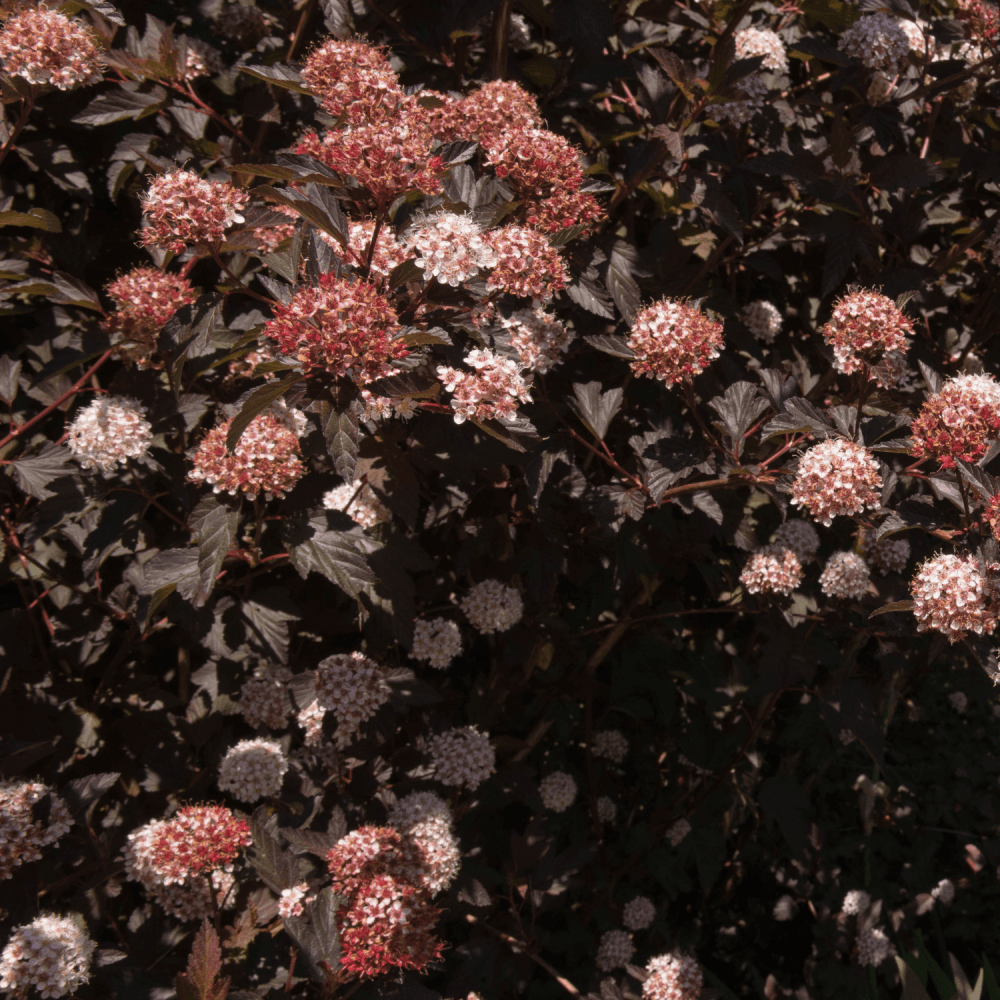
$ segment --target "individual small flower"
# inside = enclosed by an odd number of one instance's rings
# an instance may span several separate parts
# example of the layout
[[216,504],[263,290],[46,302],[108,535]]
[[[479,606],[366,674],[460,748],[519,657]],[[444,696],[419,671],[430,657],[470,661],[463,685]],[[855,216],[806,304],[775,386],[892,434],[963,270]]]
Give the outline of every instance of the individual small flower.
[[804,519],[799,518],[786,521],[776,529],[771,543],[789,549],[795,553],[801,564],[814,558],[818,550],[820,542],[818,533],[813,523]]
[[807,508],[814,519],[829,527],[836,515],[850,515],[863,512],[865,508],[876,509],[881,505],[880,494],[882,479],[877,461],[864,446],[841,439],[827,439],[808,449],[800,459],[792,489],[792,503]]
[[861,16],[857,21],[841,33],[839,47],[850,56],[857,59],[869,69],[895,70],[902,59],[906,57],[910,47],[907,35],[900,26],[898,19],[887,13],[881,11]]
[[247,203],[248,196],[228,183],[204,180],[194,173],[186,170],[175,170],[155,176],[142,199],[142,208],[148,224],[141,230],[140,236],[143,246],[157,246],[180,254],[187,245],[219,244],[224,238],[226,229],[245,220],[241,214]]
[[685,817],[676,821],[666,832],[666,836],[672,847],[677,847],[687,836],[691,832],[692,828],[690,823]]
[[520,621],[523,615],[523,604],[520,594],[515,588],[507,586],[495,579],[488,579],[472,586],[468,594],[460,603],[461,608],[474,628],[483,635],[507,631]]
[[858,964],[864,967],[868,966],[877,967],[890,957],[894,956],[896,952],[884,931],[879,927],[872,927],[858,935],[856,943]]
[[462,653],[461,633],[457,624],[450,620],[438,617],[430,620],[418,620],[415,624],[411,658],[428,662],[431,667],[438,669],[447,669],[451,662]]
[[400,328],[392,303],[371,284],[327,272],[319,276],[317,285],[304,288],[295,294],[287,304],[274,303],[274,318],[265,324],[264,334],[276,342],[281,352],[295,358],[311,373],[324,372],[336,378],[349,378],[361,385],[391,373],[389,361],[405,357],[408,353],[404,345],[392,339]]
[[250,501],[263,494],[269,501],[273,496],[282,497],[295,486],[306,470],[301,460],[298,436],[276,413],[264,411],[253,418],[245,430],[232,453],[227,450],[226,440],[231,422],[227,420],[207,433],[191,456],[192,468],[188,478],[194,482],[204,482],[212,486],[215,493],[225,492],[232,496],[242,491]]
[[520,201],[527,226],[554,234],[576,224],[587,224],[600,218],[603,213],[594,196],[581,190],[584,176],[578,150],[566,139],[543,128],[516,126],[482,139],[488,165],[493,167],[497,177],[505,181],[514,191],[515,200]]
[[871,904],[871,899],[869,895],[866,891],[857,889],[847,891],[841,909],[844,914],[849,916],[862,914],[868,910]]
[[[0,880],[11,878],[15,868],[23,863],[41,860],[43,848],[57,843],[72,825],[73,819],[64,801],[45,783],[9,779],[0,781]],[[43,803],[44,811],[40,808],[37,819],[35,809],[38,803]]]
[[975,556],[943,553],[925,561],[918,571],[911,585],[911,589],[918,632],[932,629],[943,632],[953,644],[970,632],[991,634],[996,629],[998,604],[994,586],[984,575],[982,567]]
[[928,457],[938,461],[943,468],[954,468],[956,458],[974,464],[986,453],[990,441],[1000,436],[1000,386],[991,375],[961,375],[947,380],[939,393],[929,396],[911,425],[912,453],[917,458]]
[[474,374],[444,366],[437,367],[437,377],[444,385],[445,390],[453,394],[451,401],[455,422],[459,424],[470,418],[481,420],[493,418],[509,422],[516,418],[518,402],[531,402],[529,387],[520,373],[521,366],[512,360],[495,354],[491,349],[473,350],[464,361],[475,369]]
[[693,376],[702,373],[710,361],[718,356],[723,345],[722,325],[711,320],[699,310],[679,300],[666,298],[642,310],[635,317],[626,343],[638,358],[630,364],[632,369],[638,375],[652,377],[671,385],[686,381],[690,382]]
[[292,672],[283,666],[267,665],[258,675],[246,681],[241,689],[238,707],[246,722],[253,727],[265,726],[271,729],[280,730],[285,728],[289,717],[292,713],[292,707],[288,692],[288,684],[292,678]]
[[596,806],[596,811],[599,822],[606,824],[614,824],[617,813],[617,806],[613,799],[607,796],[601,796],[597,799]]
[[71,918],[48,912],[44,912],[29,923],[16,928],[0,956],[0,989],[23,997],[30,988],[36,989],[42,998],[57,998],[73,993],[90,979],[89,968],[96,945],[83,927]]
[[656,915],[656,907],[648,897],[642,896],[636,896],[623,907],[622,922],[629,929],[635,931],[646,929],[653,923]]
[[33,84],[49,84],[61,90],[68,90],[80,85],[101,82],[104,60],[97,37],[93,31],[78,21],[67,17],[57,11],[41,6],[34,9],[23,10],[7,18],[0,33],[0,61],[6,74],[23,78]]
[[478,275],[479,271],[491,268],[497,263],[497,255],[484,237],[480,228],[468,215],[440,212],[411,227],[405,238],[405,244],[416,256],[415,264],[429,277],[435,277],[440,283],[456,287]]
[[499,327],[510,332],[510,344],[518,353],[521,365],[526,368],[544,374],[562,361],[575,336],[573,332],[567,329],[564,323],[541,308],[536,306],[529,309],[516,310],[508,317],[499,317]]
[[745,76],[734,84],[731,88],[733,99],[725,102],[709,105],[707,113],[717,121],[738,128],[752,120],[755,115],[763,109],[768,92],[768,87],[759,71],[754,71]]
[[741,313],[741,318],[744,324],[755,338],[765,343],[772,343],[782,327],[783,318],[779,310],[771,302],[763,300],[757,300],[745,306]]
[[282,919],[286,919],[300,916],[304,913],[305,905],[311,901],[308,897],[309,887],[307,883],[301,883],[293,887],[282,890],[277,905],[278,914]]
[[790,549],[777,545],[769,545],[763,547],[751,555],[741,575],[740,579],[749,594],[773,593],[787,596],[791,594],[802,580],[802,567],[796,554]]
[[370,484],[359,479],[327,491],[323,496],[323,506],[327,509],[343,511],[357,523],[367,530],[378,524],[392,520],[392,513],[382,502]]
[[794,919],[797,909],[795,902],[792,896],[785,894],[778,899],[773,909],[773,916],[776,921],[782,922],[786,922]]
[[333,117],[342,119],[348,125],[368,124],[382,122],[393,116],[397,105],[403,99],[403,91],[384,51],[365,42],[329,39],[310,53],[301,71],[304,82],[319,98],[324,110]]
[[489,741],[488,735],[480,732],[473,726],[449,730],[432,738],[429,745],[429,751],[437,780],[446,785],[461,786],[474,790],[493,773],[495,765],[495,752]]
[[758,57],[764,57],[761,68],[776,72],[788,72],[788,63],[784,45],[780,37],[772,30],[768,28],[751,27],[738,31],[734,37],[736,60]]
[[152,429],[144,410],[137,401],[121,396],[101,395],[79,411],[68,429],[68,447],[83,469],[97,469],[106,474],[113,472],[119,464],[126,464],[129,459],[138,459],[146,453],[152,438]]
[[103,325],[103,329],[111,336],[118,356],[142,366],[148,364],[150,357],[156,350],[156,335],[180,308],[194,301],[196,296],[189,282],[180,276],[169,274],[149,266],[139,266],[120,276],[106,287],[106,291],[115,303],[116,309]]
[[894,572],[902,573],[908,564],[911,553],[911,547],[908,539],[895,537],[884,537],[873,545],[871,541],[872,535],[870,530],[866,529],[861,532],[860,541],[862,551],[866,559],[884,576]]
[[280,743],[263,739],[242,740],[229,749],[219,766],[218,787],[222,790],[245,802],[254,802],[265,797],[278,796],[289,764]]
[[550,774],[540,782],[539,791],[542,800],[545,807],[555,812],[563,812],[571,806],[577,794],[577,784],[571,775],[561,771],[557,771]]
[[317,702],[320,708],[334,712],[338,725],[333,739],[338,748],[345,748],[358,733],[362,724],[372,717],[389,700],[390,690],[385,680],[385,671],[378,663],[360,653],[356,652],[349,655],[335,654],[325,659],[318,665],[316,679]]
[[619,730],[604,730],[596,734],[594,738],[591,751],[594,756],[608,759],[615,763],[621,763],[629,751],[629,745],[627,739]]
[[693,956],[673,952],[668,954],[656,956],[647,963],[646,970],[648,975],[643,985],[642,994],[643,1000],[697,1000],[703,988],[703,975],[700,965]]
[[[911,322],[893,300],[877,292],[857,289],[840,298],[835,305],[831,318],[823,328],[823,337],[834,350],[834,368],[845,375],[861,371],[872,371],[872,366],[895,352],[904,352],[914,331]],[[889,388],[877,368],[873,373],[885,389]]]
[[865,560],[854,552],[846,551],[839,551],[830,556],[819,579],[821,589],[825,596],[844,599],[861,599],[867,592],[870,580],[870,570]]
[[954,710],[959,714],[963,714],[967,711],[968,705],[968,697],[963,691],[956,691],[949,694],[948,698]]
[[955,886],[953,882],[947,878],[941,880],[931,891],[931,896],[943,904],[949,905],[953,902],[955,895]]
[[493,252],[492,269],[487,279],[487,287],[490,291],[501,290],[509,294],[545,302],[566,285],[569,277],[567,269],[557,249],[551,246],[545,236],[535,230],[516,225],[508,225],[482,233],[482,239]]
[[597,967],[602,971],[608,972],[616,968],[622,968],[630,962],[635,951],[631,935],[625,931],[614,929],[606,932],[602,935],[595,959]]

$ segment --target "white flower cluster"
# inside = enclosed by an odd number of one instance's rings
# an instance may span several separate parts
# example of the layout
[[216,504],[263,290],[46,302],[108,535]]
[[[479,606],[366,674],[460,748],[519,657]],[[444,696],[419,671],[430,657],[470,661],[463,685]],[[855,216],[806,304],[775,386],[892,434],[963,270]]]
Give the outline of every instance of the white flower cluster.
[[369,483],[360,480],[343,484],[325,493],[323,497],[323,504],[326,509],[343,511],[357,523],[367,530],[378,524],[390,521],[393,514],[381,501]]
[[79,412],[68,429],[68,447],[83,469],[97,469],[108,474],[131,458],[137,459],[146,453],[152,437],[151,425],[145,418],[145,411],[136,401],[125,397],[101,396]]
[[[54,844],[70,829],[73,819],[64,801],[52,792],[51,787],[39,782],[26,782],[13,779],[0,781],[0,880],[12,877],[14,868],[22,863],[39,860],[42,856],[41,848]],[[34,816],[34,805],[49,795],[47,819],[44,823]]]
[[312,901],[308,896],[309,887],[307,883],[301,883],[293,887],[282,890],[277,906],[279,916],[284,919],[301,916],[304,912],[305,905]]
[[442,212],[415,226],[406,236],[406,245],[417,254],[416,265],[425,272],[425,276],[437,278],[439,282],[456,287],[466,280],[476,277],[480,269],[488,269],[497,265],[496,253],[482,237],[480,228],[469,216]]
[[802,455],[792,487],[792,503],[808,509],[815,520],[830,527],[834,516],[861,513],[866,508],[877,509],[881,503],[879,491],[883,485],[878,463],[864,446],[842,439],[828,439],[811,447]]
[[577,794],[577,785],[572,776],[565,772],[557,771],[550,774],[540,782],[539,792],[545,807],[556,812],[563,812],[571,806]]
[[625,736],[619,730],[603,730],[594,736],[592,747],[592,756],[608,759],[615,763],[621,763],[628,753],[629,745]]
[[941,632],[953,643],[970,631],[980,634],[993,632],[997,622],[997,602],[994,583],[985,577],[976,556],[969,554],[964,557],[951,553],[942,553],[926,561],[919,569],[911,585],[915,614],[920,632],[932,628]]
[[494,772],[495,752],[489,741],[488,735],[480,732],[473,726],[449,730],[432,738],[429,748],[432,763],[435,768],[437,780],[446,785],[466,786],[472,791]]
[[941,880],[931,891],[931,896],[935,899],[946,905],[950,905],[953,901],[955,897],[955,887],[953,882],[947,878]]
[[319,709],[334,711],[338,725],[333,739],[338,748],[345,748],[360,730],[361,724],[371,718],[388,699],[390,692],[381,666],[361,653],[356,652],[349,655],[335,654],[321,661],[317,670],[316,690]]
[[287,687],[292,678],[292,673],[288,668],[276,665],[268,665],[254,677],[246,681],[242,686],[238,706],[241,713],[248,724],[255,728],[262,725],[275,730],[284,729],[292,712],[292,707]]
[[868,966],[876,967],[890,957],[896,955],[896,950],[889,940],[885,932],[879,927],[873,927],[859,935],[856,942],[858,963],[863,967]]
[[30,923],[16,928],[0,957],[0,989],[23,996],[30,987],[36,988],[42,998],[57,998],[72,993],[89,980],[89,968],[96,944],[72,918],[43,912]]
[[697,1000],[703,988],[703,975],[700,965],[693,956],[674,952],[652,958],[646,966],[648,976],[643,985],[642,1000]]
[[656,907],[648,897],[642,896],[636,896],[623,907],[622,922],[628,928],[635,931],[646,929],[653,923],[656,915]]
[[432,668],[445,670],[462,651],[461,632],[456,622],[439,617],[430,620],[420,619],[415,624],[411,658],[427,662]]
[[763,300],[757,300],[746,305],[741,312],[741,318],[744,324],[755,338],[765,343],[772,343],[781,329],[783,321],[781,313],[771,302]]
[[790,595],[802,580],[802,568],[798,558],[792,550],[776,545],[767,545],[751,555],[740,577],[741,582],[749,594],[770,593]]
[[796,913],[797,907],[792,896],[785,894],[777,900],[773,909],[773,916],[776,921],[785,922],[792,920]]
[[602,935],[595,960],[597,967],[601,970],[606,972],[623,967],[630,962],[635,950],[631,935],[625,931],[614,929],[606,932]]
[[860,541],[861,549],[866,559],[884,576],[894,572],[901,573],[906,569],[911,553],[910,543],[906,538],[888,537],[879,540],[876,544],[872,544],[870,531],[865,530],[861,532]]
[[863,890],[856,889],[850,890],[846,893],[841,909],[845,915],[858,915],[867,911],[871,904],[871,899],[869,894]]
[[523,603],[519,592],[495,579],[488,579],[470,587],[469,593],[461,602],[460,606],[475,629],[483,634],[507,631],[520,621],[523,615]]
[[861,17],[841,34],[839,47],[850,56],[857,59],[869,69],[879,69],[893,71],[909,52],[910,42],[898,19],[882,11]]
[[600,796],[596,802],[596,811],[598,820],[603,824],[614,824],[617,814],[617,805],[609,796]]
[[851,551],[839,551],[830,556],[819,579],[821,590],[828,597],[847,599],[860,599],[866,594],[869,585],[870,573],[868,565],[862,557]]
[[219,766],[218,787],[222,790],[245,802],[255,802],[261,798],[278,796],[289,765],[288,760],[279,743],[259,738],[241,741],[229,749]]
[[540,308],[536,307],[531,309],[521,309],[512,313],[510,317],[500,317],[499,325],[510,332],[510,343],[518,352],[521,364],[525,367],[544,374],[562,361],[562,357],[568,350],[575,337],[574,333],[566,328],[565,323]]
[[405,836],[416,848],[422,863],[420,882],[432,896],[448,888],[457,877],[461,864],[461,849],[454,831],[453,816],[446,802],[433,792],[419,791],[403,797],[389,812],[389,824]]
[[734,38],[736,60],[763,56],[762,68],[776,72],[788,72],[788,63],[784,45],[780,37],[772,30],[768,28],[750,27],[737,32]]

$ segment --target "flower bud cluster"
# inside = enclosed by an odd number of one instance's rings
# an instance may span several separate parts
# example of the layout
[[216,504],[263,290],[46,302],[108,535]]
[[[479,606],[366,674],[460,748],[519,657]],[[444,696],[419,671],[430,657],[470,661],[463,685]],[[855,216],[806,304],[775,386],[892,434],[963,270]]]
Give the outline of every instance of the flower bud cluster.
[[439,617],[427,620],[422,619],[415,622],[411,658],[427,662],[434,669],[447,669],[455,658],[461,654],[462,648],[461,632],[457,623]]
[[57,998],[73,993],[90,979],[89,968],[96,945],[81,925],[69,917],[45,911],[28,924],[15,928],[0,957],[0,989],[23,997],[30,988],[36,989],[42,998]]
[[624,926],[634,931],[646,929],[653,923],[656,915],[656,907],[648,897],[642,896],[636,896],[623,907],[622,920]]
[[745,306],[741,313],[741,318],[744,324],[755,338],[765,343],[772,343],[781,329],[783,321],[781,313],[771,302],[763,300],[757,300]]
[[189,245],[194,246],[219,243],[224,239],[226,229],[245,220],[241,214],[248,201],[248,196],[228,183],[204,180],[194,173],[186,170],[173,170],[155,177],[142,198],[142,207],[148,223],[139,235],[144,246],[154,246],[180,253]]
[[261,494],[270,501],[274,496],[282,497],[297,483],[306,470],[301,460],[298,436],[276,412],[263,412],[251,420],[232,453],[227,450],[226,441],[231,421],[227,421],[208,432],[191,457],[193,467],[189,475],[191,481],[212,485],[214,493],[225,492],[232,496],[242,491],[251,501]]
[[774,72],[788,72],[788,63],[785,48],[781,38],[770,28],[750,27],[739,31],[734,35],[735,55],[737,60],[759,57],[763,57],[762,68]]
[[385,681],[385,671],[379,664],[357,651],[349,655],[335,654],[321,661],[317,668],[316,681],[317,703],[322,710],[334,712],[338,726],[333,740],[338,748],[345,748],[359,732],[362,724],[372,717],[389,698],[390,690]]
[[283,920],[303,915],[306,905],[313,900],[308,896],[309,888],[308,883],[302,883],[282,890],[277,905],[278,914]]
[[325,112],[349,125],[378,123],[391,117],[403,95],[397,76],[383,50],[364,42],[329,39],[310,53],[301,72],[305,84],[318,96]]
[[453,815],[446,802],[433,792],[419,791],[405,796],[389,811],[389,824],[401,833],[415,848],[422,867],[419,882],[433,897],[450,886],[457,876],[461,865],[461,848],[455,835]]
[[358,524],[367,530],[380,523],[389,522],[392,518],[392,513],[382,502],[370,484],[359,479],[334,488],[323,495],[323,506],[327,509],[343,511]]
[[280,743],[263,739],[243,740],[229,749],[219,766],[218,787],[242,801],[251,803],[265,797],[278,796],[289,764]]
[[943,553],[925,561],[918,571],[911,586],[918,632],[932,629],[943,632],[953,644],[971,631],[977,634],[992,633],[997,625],[998,597],[994,583],[985,574],[982,566],[975,556]]
[[632,369],[638,375],[652,377],[671,385],[686,381],[690,382],[693,376],[701,373],[712,359],[718,357],[723,344],[722,325],[711,320],[699,310],[681,301],[666,298],[642,310],[635,317],[626,343],[638,358],[630,364]]
[[792,490],[792,502],[808,509],[813,518],[829,527],[835,516],[862,513],[866,508],[876,509],[881,505],[880,494],[882,479],[877,461],[865,447],[843,439],[828,439],[808,449],[800,459]]
[[574,339],[574,335],[563,322],[538,307],[517,310],[508,317],[500,317],[499,326],[510,333],[510,344],[518,353],[522,367],[544,374],[561,362]]
[[912,454],[917,458],[930,457],[946,468],[954,468],[956,458],[973,464],[986,453],[990,441],[1000,436],[1000,386],[991,375],[961,375],[945,381],[940,392],[933,395],[925,402],[911,426]]
[[[910,321],[891,299],[877,292],[859,290],[850,292],[837,301],[830,319],[823,328],[824,339],[833,348],[835,370],[845,374],[861,371],[896,353],[897,368],[901,356],[900,352],[904,352],[914,331]],[[875,374],[884,388],[890,388],[880,371],[876,369]]]
[[557,249],[553,248],[540,232],[517,225],[508,225],[483,234],[483,239],[488,245],[493,255],[492,269],[487,280],[487,288],[491,291],[499,290],[515,296],[534,299],[545,302],[566,285],[569,277],[567,269]]
[[844,599],[860,599],[867,593],[870,579],[870,571],[868,565],[860,555],[850,551],[839,551],[830,556],[819,579],[821,590],[826,596]]
[[495,752],[489,741],[488,735],[480,732],[473,725],[449,730],[430,739],[429,752],[437,780],[446,785],[465,787],[473,791],[493,773],[495,765]]
[[594,738],[591,751],[594,757],[604,758],[616,763],[621,763],[628,753],[629,745],[625,736],[619,730],[604,730],[597,733]]
[[287,687],[292,678],[292,672],[283,666],[268,665],[254,677],[246,681],[242,686],[238,706],[246,722],[254,728],[262,726],[275,730],[286,729],[289,717],[292,713],[292,706]]
[[22,10],[6,19],[0,35],[0,61],[6,74],[20,77],[33,84],[49,84],[61,90],[68,90],[80,85],[101,82],[104,61],[95,34],[81,23],[54,10],[40,6],[34,9]]
[[708,113],[717,121],[738,128],[752,120],[755,115],[763,109],[768,90],[767,85],[760,72],[754,71],[736,82],[731,89],[734,99],[709,106]]
[[880,965],[887,959],[895,955],[896,951],[885,932],[879,927],[872,927],[859,934],[856,941],[857,961],[863,967],[876,967]]
[[643,985],[642,996],[644,1000],[697,1000],[703,988],[703,975],[700,965],[693,956],[674,952],[654,957],[647,963],[646,970],[648,975]]
[[775,530],[772,544],[789,549],[795,553],[801,564],[814,558],[819,548],[820,541],[818,533],[812,522],[798,518],[786,521]]
[[635,951],[631,935],[623,930],[614,929],[606,932],[602,935],[595,960],[598,969],[605,972],[624,967],[631,959]]
[[740,577],[741,582],[749,594],[770,593],[790,595],[802,580],[802,568],[798,557],[792,550],[778,545],[769,545],[761,548],[751,555]]
[[892,73],[910,50],[909,40],[895,17],[882,11],[864,15],[842,32],[838,46],[850,56],[857,59],[868,69],[881,69]]
[[870,564],[879,570],[880,574],[884,576],[894,573],[901,573],[905,571],[911,554],[911,545],[907,539],[898,537],[884,537],[875,544],[872,543],[872,532],[863,529],[860,536],[860,546],[863,554]]
[[539,784],[539,793],[545,807],[555,812],[563,812],[573,804],[577,794],[577,785],[572,776],[565,772],[555,771],[544,778]]
[[138,459],[146,453],[152,438],[152,429],[143,409],[137,401],[125,397],[102,395],[78,412],[68,429],[68,447],[83,469],[97,469],[106,474],[113,472],[119,464],[124,464],[130,459]]
[[[0,781],[0,880],[11,878],[15,868],[23,863],[40,860],[42,856],[41,848],[56,844],[71,827],[73,819],[64,801],[43,783],[10,779]],[[47,803],[47,817],[43,820],[35,817],[35,806],[43,801]]]
[[474,628],[482,634],[507,631],[520,621],[523,615],[523,604],[520,594],[515,588],[507,586],[495,579],[488,579],[472,586],[468,594],[461,602],[461,608]]

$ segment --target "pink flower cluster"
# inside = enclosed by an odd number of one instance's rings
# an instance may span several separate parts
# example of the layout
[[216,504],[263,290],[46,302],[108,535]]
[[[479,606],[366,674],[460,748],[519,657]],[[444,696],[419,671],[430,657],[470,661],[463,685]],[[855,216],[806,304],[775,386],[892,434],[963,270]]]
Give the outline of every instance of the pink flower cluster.
[[391,302],[371,284],[360,280],[351,280],[329,272],[320,275],[318,284],[298,291],[287,304],[274,303],[274,318],[265,324],[264,334],[276,342],[282,353],[295,357],[311,373],[324,372],[336,378],[350,378],[361,385],[388,374],[393,370],[387,362],[407,356],[406,348],[392,338],[400,327]]
[[[0,781],[0,881],[12,877],[14,868],[25,862],[41,860],[42,848],[54,844],[70,829],[73,819],[64,801],[46,784],[9,779]],[[35,806],[47,799],[48,813],[46,820],[35,817]]]
[[456,424],[471,418],[482,420],[493,418],[510,422],[516,417],[518,402],[531,402],[529,387],[522,376],[520,365],[512,360],[498,356],[491,349],[472,350],[464,360],[476,370],[471,373],[444,366],[437,367],[438,377],[447,391],[453,393],[451,404]]
[[627,343],[638,358],[630,364],[636,375],[652,377],[671,385],[686,381],[701,373],[712,359],[718,357],[723,344],[722,325],[711,320],[699,310],[679,300],[666,298],[642,310],[635,316]]
[[[835,368],[846,375],[860,371],[871,371],[873,365],[884,359],[898,362],[889,369],[898,368],[902,353],[908,347],[908,337],[913,336],[913,327],[909,320],[891,299],[877,292],[858,290],[843,296],[835,305],[831,318],[823,328],[824,340],[833,347]],[[890,384],[884,373],[876,369],[874,373],[883,387],[889,388]]]
[[518,309],[508,317],[500,317],[499,326],[510,332],[510,344],[518,353],[521,363],[524,367],[544,374],[562,361],[574,339],[574,335],[562,321],[536,306],[530,309]]
[[767,593],[790,595],[802,580],[802,568],[798,557],[791,549],[778,545],[768,545],[752,554],[739,579],[750,594]]
[[105,331],[113,338],[118,356],[145,367],[156,349],[156,335],[180,308],[194,301],[196,297],[189,281],[179,276],[170,274],[148,266],[139,266],[122,275],[108,285],[106,291],[115,303],[117,309],[104,324]]
[[174,170],[155,177],[142,199],[142,207],[148,223],[141,231],[140,238],[143,246],[157,246],[180,254],[188,245],[217,244],[224,239],[226,229],[245,220],[241,214],[248,201],[248,196],[228,183],[204,180],[194,173],[186,170]]
[[991,634],[997,626],[998,596],[995,583],[984,574],[983,568],[975,556],[942,553],[926,561],[919,569],[911,585],[911,590],[919,632],[933,629],[944,633],[952,644],[970,632]]
[[23,10],[7,18],[0,34],[0,59],[5,73],[21,77],[33,84],[49,84],[61,90],[67,90],[82,84],[101,82],[104,61],[95,34],[81,23],[40,5],[37,9]]
[[325,111],[349,125],[381,123],[391,117],[403,95],[397,76],[383,50],[364,42],[330,39],[311,52],[301,72],[302,77],[308,87],[318,96]]
[[703,985],[703,975],[700,965],[693,956],[674,952],[653,957],[646,966],[647,977],[643,985],[642,1000],[697,1000],[701,993]]
[[420,971],[441,956],[443,944],[432,934],[441,911],[430,903],[430,894],[419,884],[423,866],[417,847],[392,828],[365,826],[342,838],[326,855],[333,891],[347,901],[337,912],[337,922],[340,932],[341,964],[346,971],[360,977],[372,978],[397,968]]
[[829,526],[835,516],[861,513],[865,508],[877,509],[880,505],[881,476],[878,463],[864,446],[841,439],[830,439],[813,446],[801,457],[792,487],[792,503],[806,507],[814,519]]
[[953,468],[957,458],[973,464],[986,453],[989,441],[1000,437],[1000,386],[991,375],[961,375],[948,380],[939,393],[932,395],[924,404],[911,426],[912,454],[918,458],[927,457],[937,460],[943,468]]
[[469,216],[442,212],[431,216],[411,228],[406,237],[406,244],[416,256],[416,266],[423,270],[427,278],[434,277],[441,283],[455,287],[477,276],[480,270],[492,268],[497,262],[497,256],[477,225]]
[[273,413],[265,412],[253,418],[231,454],[226,449],[226,439],[231,421],[227,421],[208,432],[191,457],[193,468],[189,475],[191,481],[208,483],[216,493],[226,492],[234,496],[239,492],[245,493],[250,501],[263,494],[266,498],[281,497],[296,484],[306,470],[301,460],[298,435]]
[[568,278],[567,269],[557,249],[551,247],[542,233],[517,225],[509,225],[485,233],[484,237],[494,254],[493,268],[487,280],[489,291],[500,290],[512,295],[546,301],[566,285]]

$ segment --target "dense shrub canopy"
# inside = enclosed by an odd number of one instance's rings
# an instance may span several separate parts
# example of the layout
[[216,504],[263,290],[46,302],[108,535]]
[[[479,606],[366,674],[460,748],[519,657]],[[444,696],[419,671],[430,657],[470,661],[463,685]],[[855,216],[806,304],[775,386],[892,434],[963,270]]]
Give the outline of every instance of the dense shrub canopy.
[[938,984],[1000,952],[996,920],[1000,824],[996,633],[1000,602],[1000,359],[995,348],[1000,166],[998,14],[988,2],[729,0],[349,0],[11,3],[2,7],[0,297],[8,331],[0,358],[0,646],[0,988],[16,995],[141,1000],[294,997],[664,998],[897,995],[905,975]]

